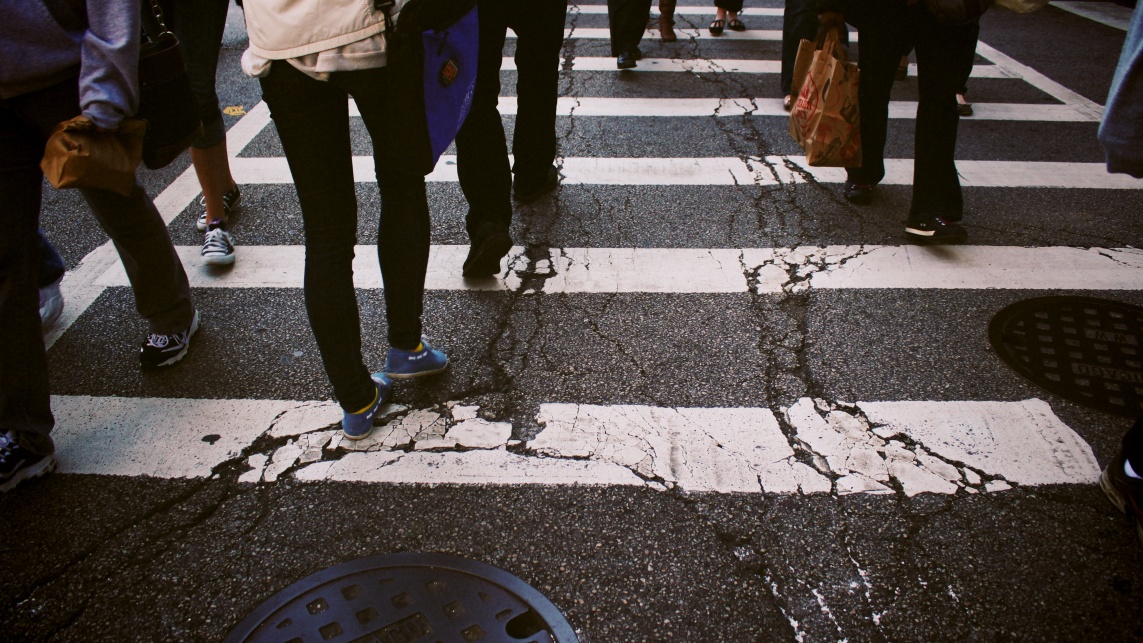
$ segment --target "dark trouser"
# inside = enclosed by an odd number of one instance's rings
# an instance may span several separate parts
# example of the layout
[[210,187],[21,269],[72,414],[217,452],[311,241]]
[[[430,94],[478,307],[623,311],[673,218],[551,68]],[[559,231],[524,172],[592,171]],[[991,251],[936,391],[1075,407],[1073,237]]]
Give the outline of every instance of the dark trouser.
[[639,44],[643,36],[647,26],[651,4],[651,0],[607,0],[612,56],[617,56],[625,52],[633,52]]
[[37,231],[36,244],[40,254],[40,260],[37,283],[39,288],[43,288],[52,284],[64,276],[65,272],[65,265],[62,258],[41,231]]
[[715,0],[715,6],[717,7],[736,14],[741,12],[743,7],[743,0]]
[[217,67],[229,4],[229,0],[160,0],[168,26],[178,38],[181,44],[187,69],[187,74],[204,128],[203,136],[193,145],[197,148],[210,148],[222,142],[225,137],[225,130],[215,88]]
[[304,288],[307,312],[328,377],[343,408],[353,413],[371,402],[375,392],[362,358],[360,322],[352,269],[357,233],[357,211],[347,101],[352,95],[373,141],[375,170],[381,197],[380,223],[377,238],[377,250],[384,284],[390,345],[409,351],[420,343],[424,285],[430,245],[430,225],[424,177],[399,165],[383,153],[387,148],[386,131],[401,125],[390,120],[386,100],[386,72],[384,68],[332,73],[328,82],[315,80],[282,61],[275,61],[261,85],[290,167],[303,214],[306,250]]
[[511,222],[512,208],[510,197],[511,177],[502,119],[497,107],[500,90],[500,71],[507,28],[516,32],[517,108],[513,141],[514,165],[512,169],[519,183],[535,184],[543,181],[556,156],[555,125],[560,59],[568,0],[483,0],[479,3],[480,43],[477,83],[470,112],[456,139],[459,182],[469,204],[466,225],[470,238],[475,238],[485,226],[493,225],[506,231]]
[[969,25],[971,38],[965,42],[963,47],[958,57],[958,93],[963,94],[967,94],[968,90],[967,83],[973,69],[975,61],[975,53],[979,35],[979,21],[975,21]]
[[848,181],[875,185],[885,177],[884,148],[887,136],[888,108],[895,73],[902,55],[915,48],[918,67],[919,102],[915,136],[913,194],[910,216],[922,218],[937,216],[959,221],[964,207],[954,159],[959,118],[955,98],[961,79],[958,53],[964,50],[973,33],[969,25],[951,26],[943,24],[925,10],[923,3],[910,7],[873,0],[857,0],[853,3],[860,11],[845,16],[859,28],[859,64],[861,73],[859,99],[861,117],[862,167],[848,169]]
[[[38,278],[42,260],[37,235],[43,177],[39,166],[49,134],[56,124],[80,114],[77,78],[44,89],[0,102],[0,220],[0,335],[0,432],[11,430],[48,434],[55,422],[50,410],[47,365],[38,312]],[[107,190],[86,189],[81,190],[101,226],[114,242],[134,291],[138,312],[149,321],[152,333],[169,334],[187,329],[194,314],[187,277],[173,247],[163,220],[138,182],[127,197]]]
[[[800,43],[802,39],[815,40],[819,26],[815,0],[786,0],[783,15],[783,29],[781,71],[780,79],[782,95],[791,95],[793,72]],[[848,30],[842,33],[842,43],[848,46]]]

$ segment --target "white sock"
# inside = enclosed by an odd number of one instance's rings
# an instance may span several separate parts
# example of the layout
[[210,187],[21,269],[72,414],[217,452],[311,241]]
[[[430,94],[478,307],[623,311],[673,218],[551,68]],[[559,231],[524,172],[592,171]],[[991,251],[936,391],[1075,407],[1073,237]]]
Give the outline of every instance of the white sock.
[[1127,476],[1131,478],[1138,479],[1143,479],[1143,477],[1134,471],[1129,461],[1125,459],[1124,470]]

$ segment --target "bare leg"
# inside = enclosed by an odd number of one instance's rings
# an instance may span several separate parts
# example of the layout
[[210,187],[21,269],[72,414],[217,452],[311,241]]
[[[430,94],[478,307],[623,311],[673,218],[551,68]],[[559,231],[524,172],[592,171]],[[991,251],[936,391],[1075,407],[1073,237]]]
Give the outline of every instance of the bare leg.
[[191,148],[191,157],[204,197],[208,222],[217,220],[224,223],[228,220],[223,205],[223,195],[235,188],[235,184],[229,165],[225,139],[218,144],[208,148]]

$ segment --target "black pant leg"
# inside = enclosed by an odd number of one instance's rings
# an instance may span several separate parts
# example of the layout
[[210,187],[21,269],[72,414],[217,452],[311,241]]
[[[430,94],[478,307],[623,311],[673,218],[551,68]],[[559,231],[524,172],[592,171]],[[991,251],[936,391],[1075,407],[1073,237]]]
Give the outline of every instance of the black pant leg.
[[858,64],[860,70],[859,101],[862,150],[862,167],[847,169],[848,180],[858,183],[875,184],[885,178],[884,150],[887,134],[889,101],[895,73],[901,56],[906,47],[907,14],[904,7],[890,7],[879,5],[880,0],[862,3],[862,20],[859,26]]
[[638,46],[645,32],[648,21],[651,4],[651,0],[607,0],[611,37],[611,44],[612,56],[617,56],[625,51],[632,50]]
[[466,226],[470,239],[475,239],[487,225],[507,230],[511,222],[511,175],[507,148],[501,115],[497,107],[501,85],[500,72],[509,14],[514,9],[502,0],[482,0],[478,5],[480,26],[477,82],[470,111],[456,138],[458,176],[460,185],[469,205]]
[[919,100],[915,134],[913,196],[910,216],[925,218],[935,215],[959,221],[963,208],[962,194],[954,159],[959,118],[955,96],[962,84],[962,66],[959,56],[973,41],[972,25],[946,26],[922,8],[912,8],[910,12],[911,32],[915,34],[914,44],[917,57]]
[[510,22],[517,35],[516,55],[518,107],[513,138],[514,172],[518,181],[532,185],[542,183],[555,158],[557,141],[555,129],[559,82],[560,55],[567,10],[567,0],[527,0],[527,9],[518,11]]

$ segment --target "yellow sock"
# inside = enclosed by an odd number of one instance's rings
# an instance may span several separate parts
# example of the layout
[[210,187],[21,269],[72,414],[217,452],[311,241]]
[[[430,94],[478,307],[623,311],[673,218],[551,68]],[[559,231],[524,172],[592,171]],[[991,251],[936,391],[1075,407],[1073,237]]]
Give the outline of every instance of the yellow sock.
[[413,352],[419,352],[423,350],[424,350],[424,346],[423,342],[420,342]]
[[372,407],[376,402],[381,391],[375,386],[375,396],[371,402],[360,410],[352,414],[359,414],[363,413]]

